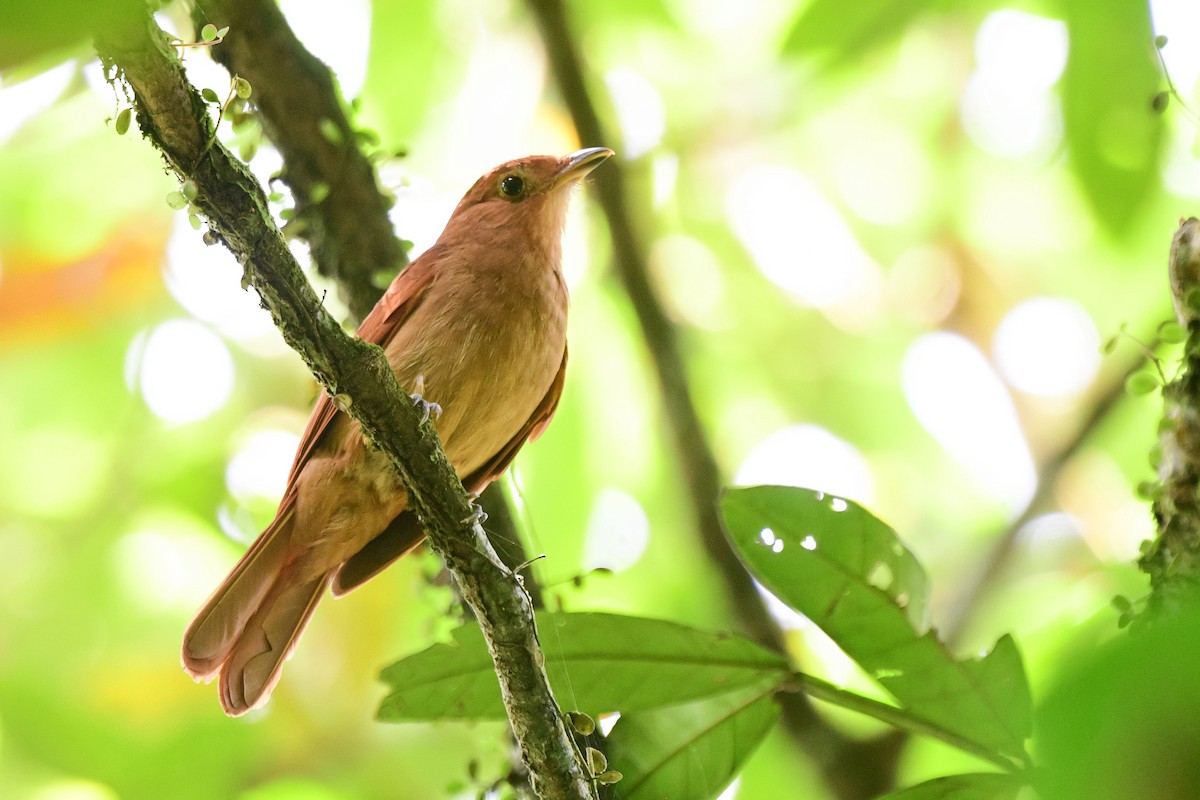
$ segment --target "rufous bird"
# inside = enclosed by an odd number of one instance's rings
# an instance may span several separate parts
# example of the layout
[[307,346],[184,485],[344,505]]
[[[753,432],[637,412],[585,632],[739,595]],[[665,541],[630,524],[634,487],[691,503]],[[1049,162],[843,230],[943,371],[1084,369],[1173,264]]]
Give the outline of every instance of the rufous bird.
[[[565,379],[568,294],[561,270],[561,239],[572,187],[614,152],[595,146],[563,157],[535,156],[510,161],[483,175],[461,199],[437,242],[397,276],[357,331],[360,338],[381,346],[401,386],[417,401],[440,407],[435,424],[448,458],[468,492],[478,493],[505,470],[524,443],[542,433],[556,408]],[[326,590],[342,596],[421,543],[424,533],[408,506],[406,492],[388,459],[365,442],[359,426],[325,394],[318,400],[303,434],[277,514],[192,621],[183,638],[182,659],[185,670],[198,680],[219,676],[219,696],[226,713],[237,716],[265,703],[302,631]]]

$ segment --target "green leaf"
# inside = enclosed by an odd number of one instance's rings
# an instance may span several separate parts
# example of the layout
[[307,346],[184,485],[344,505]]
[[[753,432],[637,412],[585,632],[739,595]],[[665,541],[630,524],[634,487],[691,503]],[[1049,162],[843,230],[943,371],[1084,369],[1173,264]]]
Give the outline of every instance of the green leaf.
[[237,96],[243,99],[248,99],[252,94],[252,86],[247,80],[239,76],[234,78],[234,89]]
[[1159,389],[1161,385],[1159,377],[1154,373],[1148,370],[1140,370],[1128,376],[1126,380],[1125,387],[1128,393],[1135,396],[1142,396],[1147,395]]
[[624,776],[621,772],[614,770],[608,770],[595,776],[596,780],[600,783],[606,785],[614,784],[622,780]]
[[166,196],[166,201],[169,207],[175,210],[180,210],[188,205],[187,199],[182,192],[177,190],[168,193]]
[[1073,169],[1096,216],[1111,233],[1122,234],[1130,228],[1138,211],[1147,204],[1157,183],[1164,130],[1161,116],[1153,111],[1152,102],[1159,89],[1160,76],[1153,49],[1148,4],[1120,0],[1067,0],[1065,5],[1070,47],[1062,84],[1065,133]]
[[119,135],[123,135],[129,130],[132,113],[132,108],[127,107],[121,110],[116,118],[114,128]]
[[921,567],[888,526],[853,502],[804,488],[762,486],[728,491],[721,504],[728,535],[752,574],[768,589],[819,626],[848,654],[897,699],[906,712],[988,749],[1015,758],[1024,758],[1024,741],[1031,733],[1031,698],[1018,651],[1010,636],[1001,637],[990,654],[981,659],[956,660],[927,627],[924,610],[929,588]]
[[1172,321],[1168,321],[1161,324],[1158,329],[1158,337],[1163,343],[1170,344],[1179,344],[1186,340],[1187,336],[1187,330],[1177,322]]
[[934,779],[885,796],[879,800],[1013,800],[1023,787],[1023,783],[1019,777],[1000,773],[969,773]]
[[212,42],[218,38],[218,31],[215,25],[210,23],[203,26],[201,33],[201,39],[205,42]]
[[[548,676],[562,707],[594,714],[613,711],[634,711],[683,702],[749,686],[776,685],[788,675],[784,658],[738,636],[703,632],[670,622],[611,614],[538,612],[537,621]],[[393,689],[380,706],[379,719],[394,721],[453,719],[503,719],[505,714],[493,665],[478,626],[472,623],[454,630],[452,643],[435,645],[385,668],[381,677]]]
[[23,64],[36,63],[38,59],[93,40],[99,34],[110,35],[121,30],[130,6],[127,0],[39,0],[39,2],[0,2],[0,73]]
[[216,30],[216,39],[223,39],[228,33],[230,29],[228,26]]
[[867,50],[900,36],[912,20],[928,10],[930,3],[919,0],[860,0],[850,3],[839,0],[815,0],[805,6],[784,43],[783,50],[790,55],[821,56],[835,63],[850,63],[854,56],[862,57]]
[[1200,750],[1200,725],[1196,725],[1200,691],[1200,608],[1187,588],[1156,609],[1151,595],[1150,615],[1167,611],[1151,621],[1143,617],[1132,635],[1114,637],[1104,645],[1077,651],[1064,661],[1037,715],[1039,767],[1037,789],[1040,800],[1177,800],[1200,797],[1200,770],[1196,770],[1196,755]]
[[767,690],[760,688],[739,691],[667,708],[623,714],[605,741],[609,764],[623,774],[617,793],[621,800],[707,800],[721,793],[779,718],[779,709]]
[[206,87],[201,92],[202,97],[207,101],[213,103],[219,103],[220,99],[214,90]]

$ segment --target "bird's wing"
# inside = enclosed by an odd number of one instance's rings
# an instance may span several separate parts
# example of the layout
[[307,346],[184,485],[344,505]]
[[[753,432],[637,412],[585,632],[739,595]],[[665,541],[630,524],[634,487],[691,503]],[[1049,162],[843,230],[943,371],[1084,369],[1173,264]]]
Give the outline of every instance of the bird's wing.
[[[265,698],[278,674],[278,668],[302,628],[329,578],[311,583],[298,593],[281,578],[293,556],[289,543],[298,495],[296,480],[318,446],[334,425],[339,412],[329,395],[322,393],[303,433],[275,519],[258,538],[194,618],[185,636],[183,659],[186,668],[195,676],[208,677],[220,670],[231,655],[237,660],[265,654],[271,668],[260,672],[268,678],[252,686],[241,678],[238,687],[222,689],[227,711],[240,714],[260,698]],[[378,344],[385,345],[426,296],[435,271],[434,259],[418,259],[398,277],[358,330],[361,339]],[[273,630],[286,631],[273,643],[262,644],[257,633],[244,640],[249,622],[273,623]],[[229,681],[229,668],[222,673],[223,685]]]
[[[358,337],[369,343],[385,346],[426,297],[436,272],[435,259],[422,257],[410,264],[393,282],[385,294],[364,320],[358,330]],[[322,392],[305,428],[286,485],[291,487],[338,413],[336,405],[327,392]]]
[[479,493],[506,470],[520,449],[526,442],[538,438],[549,423],[557,407],[564,386],[567,361],[567,351],[565,347],[560,367],[545,396],[520,431],[485,464],[463,479],[463,484],[468,492]]
[[[343,564],[334,577],[332,588],[335,597],[345,594],[380,572],[392,562],[420,544],[424,537],[424,532],[412,511],[404,511],[388,527]],[[477,494],[506,470],[524,443],[539,436],[548,424],[559,402],[566,374],[567,353],[565,348],[560,368],[542,401],[519,432],[502,447],[492,459],[462,480],[467,491]]]

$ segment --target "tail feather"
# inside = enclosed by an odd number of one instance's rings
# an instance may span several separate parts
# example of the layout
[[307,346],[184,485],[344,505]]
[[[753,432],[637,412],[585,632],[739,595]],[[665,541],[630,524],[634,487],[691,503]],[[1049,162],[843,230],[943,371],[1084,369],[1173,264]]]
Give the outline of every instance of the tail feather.
[[219,695],[226,713],[236,716],[265,703],[278,679],[283,663],[289,657],[318,602],[332,580],[332,572],[314,577],[300,574],[291,540],[292,507],[285,502],[284,509],[251,547],[197,614],[184,636],[182,655],[183,668],[195,678],[208,680],[219,675]]
[[209,680],[218,672],[250,618],[260,606],[286,565],[288,534],[292,514],[288,512],[280,514],[255,542],[221,584],[215,590],[191,622],[184,636],[182,651],[182,662],[185,670],[195,678]]
[[265,703],[280,676],[283,663],[290,657],[318,602],[329,586],[333,573],[328,573],[312,581],[293,586],[286,572],[281,574],[232,644],[220,669],[219,694],[225,712],[235,717]]

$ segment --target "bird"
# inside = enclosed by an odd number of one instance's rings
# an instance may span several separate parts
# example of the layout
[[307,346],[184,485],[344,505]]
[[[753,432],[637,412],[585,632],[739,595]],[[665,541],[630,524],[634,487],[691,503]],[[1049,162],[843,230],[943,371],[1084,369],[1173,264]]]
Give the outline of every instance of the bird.
[[[435,244],[399,273],[356,332],[361,339],[381,346],[401,386],[434,415],[433,420],[448,458],[467,491],[476,494],[504,472],[522,446],[545,430],[559,402],[566,370],[568,293],[561,269],[562,234],[572,190],[584,176],[615,153],[606,147],[589,147],[561,157],[541,155],[510,160],[481,176],[460,200]],[[317,604],[327,591],[340,597],[422,543],[425,534],[409,507],[406,492],[389,460],[365,441],[360,426],[324,392],[316,403],[300,441],[276,515],[194,617],[183,636],[182,661],[185,671],[198,681],[218,680],[218,696],[226,714],[236,717],[266,703]]]

